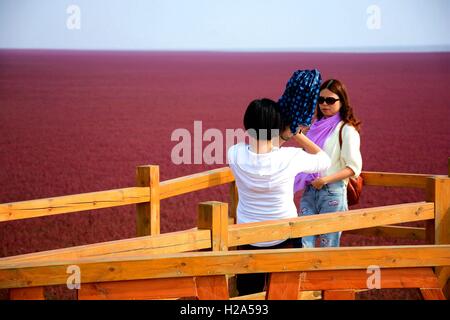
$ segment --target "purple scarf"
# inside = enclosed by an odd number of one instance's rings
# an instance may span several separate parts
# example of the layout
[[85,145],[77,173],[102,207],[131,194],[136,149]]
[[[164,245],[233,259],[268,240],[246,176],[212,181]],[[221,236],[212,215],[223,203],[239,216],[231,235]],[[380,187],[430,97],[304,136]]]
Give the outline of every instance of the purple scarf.
[[[326,140],[329,136],[335,129],[338,124],[341,120],[340,114],[338,113],[331,117],[327,118],[323,118],[313,123],[306,135],[308,138],[322,149]],[[313,181],[319,177],[319,173],[300,173],[295,177],[294,186],[294,192],[300,191]]]

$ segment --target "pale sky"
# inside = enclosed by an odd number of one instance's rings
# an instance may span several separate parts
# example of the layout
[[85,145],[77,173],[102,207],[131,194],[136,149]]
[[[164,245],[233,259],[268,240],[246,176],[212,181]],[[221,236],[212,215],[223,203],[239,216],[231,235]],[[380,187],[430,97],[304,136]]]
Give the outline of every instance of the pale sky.
[[[0,48],[20,48],[102,50],[201,50],[224,51],[450,51],[450,0],[324,0],[320,1],[304,0],[7,0],[0,0]],[[75,5],[75,11],[66,11]]]

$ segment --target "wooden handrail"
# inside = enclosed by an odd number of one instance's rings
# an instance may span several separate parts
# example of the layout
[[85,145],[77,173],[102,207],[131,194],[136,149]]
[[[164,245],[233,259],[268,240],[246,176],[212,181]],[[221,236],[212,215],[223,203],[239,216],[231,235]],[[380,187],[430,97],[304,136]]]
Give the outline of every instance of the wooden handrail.
[[227,214],[227,205],[219,202],[206,202],[199,205],[199,229],[186,230],[158,235],[119,240],[40,252],[8,257],[0,258],[0,267],[12,266],[27,262],[50,262],[56,259],[106,258],[127,257],[139,254],[151,254],[172,253],[210,248],[214,250],[226,250],[230,247],[258,242],[300,237],[346,230],[351,230],[396,223],[434,219],[434,203],[421,202],[355,210],[347,212],[338,212],[329,214],[253,223],[228,225]]
[[71,195],[49,198],[16,202],[0,204],[0,222],[54,215],[59,214],[77,212],[81,211],[105,208],[134,204],[147,201],[150,199],[149,187],[129,187],[131,188],[116,189],[104,191]]
[[324,215],[317,215],[272,221],[231,225],[229,227],[228,242],[229,246],[234,246],[252,243],[322,234],[333,232],[359,229],[397,223],[434,219],[434,203],[420,202],[415,203],[402,204],[332,213]]
[[447,177],[443,175],[412,174],[414,173],[401,173],[379,172],[373,172],[363,171],[361,174],[364,180],[364,185],[371,186],[396,187],[418,188],[425,189],[427,186],[427,179],[430,177]]
[[[126,188],[56,197],[0,204],[0,222],[39,217],[90,210],[150,202],[150,187],[130,187]],[[234,177],[228,167],[216,169],[169,180],[164,181],[160,183],[160,199],[164,199],[200,190],[225,184],[234,181]]]
[[[230,217],[234,217],[238,198],[234,178],[230,169],[226,167],[161,182],[159,182],[159,166],[142,166],[137,169],[137,187],[10,203],[0,204],[0,222],[133,204],[138,204],[139,235],[143,237],[35,253],[0,259],[0,288],[15,288],[62,284],[67,276],[63,267],[69,264],[77,264],[83,268],[83,283],[188,276],[210,276],[241,273],[268,272],[281,273],[292,270],[344,270],[365,268],[369,262],[383,268],[435,267],[438,284],[443,288],[449,277],[450,240],[450,217],[448,213],[450,197],[450,181],[447,176],[403,173],[361,172],[366,185],[417,188],[425,189],[427,202],[421,202],[363,209],[290,219],[228,226],[228,207],[226,203],[214,202],[202,203],[199,210],[199,230],[191,230],[159,235],[159,200],[220,185],[231,183]],[[289,254],[283,250],[262,250],[257,252],[233,251],[226,253],[228,247],[251,243],[357,229],[364,233],[380,232],[384,234],[420,237],[437,245],[430,246],[376,247],[320,249],[301,249]],[[427,220],[426,228],[416,228],[388,225],[419,220]],[[206,248],[224,252],[222,257],[200,253],[178,254],[181,252]],[[157,254],[177,252],[174,256]]]
[[0,289],[55,285],[66,284],[68,277],[67,268],[72,265],[77,265],[81,272],[81,283],[179,277],[269,272],[366,269],[369,265],[375,265],[382,268],[428,267],[443,266],[450,266],[450,245],[398,246],[364,247],[319,248],[297,249],[278,249],[266,250],[194,252],[165,255],[142,255],[111,259],[88,258],[73,260],[65,260],[57,259],[49,263],[33,262],[22,263],[15,266],[0,266]]
[[0,258],[0,267],[10,267],[24,263],[49,263],[52,261],[60,259],[74,260],[86,258],[112,259],[117,258],[135,256],[141,254],[145,255],[150,254],[163,254],[184,252],[211,248],[211,234],[210,230],[202,230],[192,229],[187,230],[151,236],[132,238],[105,242],[59,249],[38,252]]
[[161,182],[160,187],[160,198],[164,199],[200,190],[225,184],[229,183],[234,181],[234,177],[230,168],[228,167],[224,167],[195,174],[194,174]]
[[[0,222],[54,215],[127,205],[151,202],[149,187],[130,187],[125,188],[56,197],[8,203],[0,204]],[[234,177],[229,167],[225,167],[181,177],[164,181],[159,184],[160,191],[159,198],[160,200],[188,193],[233,182]],[[403,187],[426,188],[426,182],[428,177],[446,177],[444,176],[436,175],[401,173],[367,172],[363,171],[362,174],[365,180],[365,185],[374,186],[384,186]]]

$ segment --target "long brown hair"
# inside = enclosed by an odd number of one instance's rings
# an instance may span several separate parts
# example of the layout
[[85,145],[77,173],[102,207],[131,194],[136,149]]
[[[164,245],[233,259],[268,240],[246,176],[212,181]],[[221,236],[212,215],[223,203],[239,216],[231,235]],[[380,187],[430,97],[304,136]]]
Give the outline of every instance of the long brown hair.
[[[347,91],[343,83],[338,80],[334,79],[329,79],[322,83],[320,90],[328,89],[339,97],[341,103],[341,107],[339,111],[341,117],[345,124],[348,124],[352,126],[360,133],[361,121],[356,118],[353,112],[353,109],[350,104],[348,96]],[[324,116],[320,109],[319,105],[316,110],[316,116],[318,120],[322,119]]]

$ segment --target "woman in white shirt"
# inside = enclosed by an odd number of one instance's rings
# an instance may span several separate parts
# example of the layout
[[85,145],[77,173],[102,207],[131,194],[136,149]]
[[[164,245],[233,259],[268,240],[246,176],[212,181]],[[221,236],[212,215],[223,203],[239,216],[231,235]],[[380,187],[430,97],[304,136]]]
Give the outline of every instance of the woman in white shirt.
[[[331,167],[316,174],[300,174],[296,177],[294,191],[304,189],[300,205],[300,216],[343,211],[348,211],[347,196],[347,186],[349,177],[358,177],[362,169],[362,159],[360,151],[360,121],[354,116],[352,108],[349,103],[348,95],[345,87],[339,80],[331,79],[326,81],[321,85],[317,111],[317,120],[308,131],[307,136],[327,153],[331,160]],[[319,235],[320,247],[339,247],[341,232]],[[315,247],[316,236],[302,237],[302,247]],[[339,134],[342,138],[342,147],[340,143]]]
[[[290,124],[283,121],[277,103],[269,99],[253,100],[245,111],[244,120],[244,126],[249,136],[249,144],[240,143],[230,147],[227,153],[229,165],[234,175],[238,190],[237,223],[245,223],[292,218],[299,216],[294,201],[293,185],[296,175],[300,172],[312,173],[326,170],[330,164],[330,159],[325,153],[300,132],[291,133]],[[265,274],[237,275],[237,289],[241,295],[262,291],[265,283]],[[241,250],[265,248],[283,248],[292,247],[294,243],[290,239],[255,243],[240,247]],[[292,147],[278,147],[283,143],[291,138],[295,139],[300,148]]]

